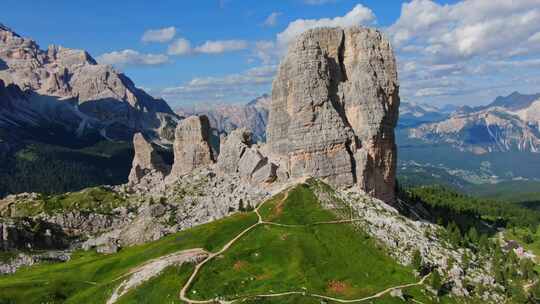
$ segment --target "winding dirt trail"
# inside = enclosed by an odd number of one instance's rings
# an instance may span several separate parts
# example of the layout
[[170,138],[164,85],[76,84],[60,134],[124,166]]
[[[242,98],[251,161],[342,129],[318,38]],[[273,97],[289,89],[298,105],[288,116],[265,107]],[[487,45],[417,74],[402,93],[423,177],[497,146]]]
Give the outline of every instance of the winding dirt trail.
[[[204,300],[194,300],[189,298],[187,294],[199,272],[204,265],[216,257],[222,254],[226,251],[236,242],[249,232],[259,225],[271,225],[283,227],[305,227],[311,225],[341,224],[362,221],[362,219],[356,219],[316,222],[308,225],[290,225],[264,221],[259,211],[265,202],[262,202],[254,211],[258,218],[257,222],[244,230],[223,246],[223,248],[217,252],[209,254],[206,258],[196,265],[194,270],[188,280],[183,286],[180,292],[180,300],[190,304],[204,304],[211,303],[230,304],[252,298],[263,298],[280,297],[294,295],[302,295],[342,303],[357,303],[379,298],[395,290],[422,285],[430,274],[426,275],[418,282],[391,287],[371,296],[357,299],[340,299],[317,294],[309,293],[306,291],[294,291],[272,294],[264,294],[254,295],[247,297],[243,297],[231,300],[214,299]],[[279,204],[283,204],[288,198],[290,189],[288,189]]]
[[180,265],[184,263],[189,263],[196,262],[208,256],[208,252],[201,248],[192,249],[184,250],[169,254],[165,256],[153,259],[135,268],[114,280],[115,281],[123,279],[129,276],[129,278],[125,279],[113,292],[110,298],[108,299],[107,304],[114,304],[122,296],[134,288],[155,277],[162,273],[166,268],[175,265]]

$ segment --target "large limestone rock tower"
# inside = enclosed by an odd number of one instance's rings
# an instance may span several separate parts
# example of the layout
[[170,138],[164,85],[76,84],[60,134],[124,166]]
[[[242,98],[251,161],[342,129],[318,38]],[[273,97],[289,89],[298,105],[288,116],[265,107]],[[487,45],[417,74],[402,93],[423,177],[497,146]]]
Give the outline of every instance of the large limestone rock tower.
[[359,27],[346,28],[323,28],[311,30],[303,34],[290,47],[279,68],[277,76],[273,83],[272,100],[267,131],[267,140],[272,159],[280,163],[280,170],[285,170],[291,178],[309,176],[321,178],[336,186],[343,187],[358,186],[373,196],[391,203],[395,198],[396,149],[394,131],[398,117],[399,95],[396,61],[390,44],[378,30]]

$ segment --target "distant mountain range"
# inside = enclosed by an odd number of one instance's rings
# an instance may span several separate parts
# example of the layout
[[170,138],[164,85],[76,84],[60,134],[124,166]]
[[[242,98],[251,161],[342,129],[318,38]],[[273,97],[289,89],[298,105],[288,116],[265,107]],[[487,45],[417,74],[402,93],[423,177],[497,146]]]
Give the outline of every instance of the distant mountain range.
[[73,135],[73,140],[91,137],[112,140],[130,140],[134,132],[141,131],[156,139],[164,139],[171,135],[170,129],[178,118],[164,100],[154,98],[135,86],[130,79],[110,66],[100,65],[85,51],[65,48],[60,46],[51,46],[46,50],[42,50],[35,41],[22,37],[7,27],[0,24],[0,101],[0,129],[12,132],[19,132],[26,136],[31,136],[35,128],[48,129],[46,128],[62,129],[66,135]]
[[64,192],[101,184],[115,184],[127,181],[132,156],[131,141],[134,132],[142,132],[154,141],[166,144],[173,138],[175,126],[180,117],[174,113],[164,100],[154,98],[136,86],[128,77],[109,66],[98,64],[86,51],[71,49],[53,45],[44,50],[32,39],[22,37],[7,27],[0,24],[0,197],[6,194],[29,191],[48,192]]
[[[526,95],[515,92],[505,97],[497,97],[491,104],[476,107],[447,105],[443,107],[437,107],[425,104],[410,102],[401,102],[399,124],[396,130],[399,162],[398,176],[405,184],[430,184],[439,183],[463,190],[472,191],[480,184],[489,185],[506,181],[535,180],[540,179],[539,126],[540,94]],[[264,142],[270,96],[265,95],[245,105],[206,105],[190,109],[179,108],[175,111],[181,115],[204,114],[209,116],[212,126],[222,132],[228,133],[235,128],[244,127],[254,130],[256,138]]]
[[490,105],[473,108],[460,109],[452,114],[447,118],[440,121],[422,124],[410,130],[409,137],[420,139],[428,143],[447,143],[457,148],[479,154],[498,151],[499,152],[516,151],[540,153],[540,94],[530,95],[523,95],[515,92],[505,97],[497,97]]
[[207,115],[212,126],[220,132],[229,133],[233,130],[239,128],[246,128],[252,131],[255,141],[266,141],[266,128],[270,104],[271,100],[271,96],[265,94],[253,100],[246,104],[222,104],[218,105],[214,104],[200,105],[189,107],[180,107],[175,109],[176,113],[181,116],[198,115]]

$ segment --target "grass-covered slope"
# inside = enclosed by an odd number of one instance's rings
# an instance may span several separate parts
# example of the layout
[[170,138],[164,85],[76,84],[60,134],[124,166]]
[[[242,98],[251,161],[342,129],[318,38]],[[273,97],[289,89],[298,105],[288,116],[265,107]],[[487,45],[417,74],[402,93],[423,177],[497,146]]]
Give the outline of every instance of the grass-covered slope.
[[[420,279],[414,276],[412,269],[398,264],[386,254],[377,242],[349,223],[328,223],[339,220],[333,212],[322,208],[310,185],[299,185],[285,193],[277,195],[265,203],[259,210],[262,221],[226,250],[204,265],[189,288],[187,294],[190,299],[210,300],[218,297],[228,299],[240,298],[250,303],[333,303],[328,300],[297,294],[273,298],[259,298],[252,295],[292,291],[297,291],[345,299],[357,299],[371,296],[390,287],[416,282]],[[89,252],[77,252],[72,260],[63,264],[46,264],[24,269],[13,275],[0,277],[0,303],[105,303],[117,286],[124,280],[123,275],[148,261],[182,250],[194,248],[203,248],[211,253],[220,251],[227,243],[249,227],[258,223],[256,212],[240,214],[178,233],[145,245],[126,248],[116,254],[105,255]],[[121,297],[117,303],[182,303],[179,298],[180,291],[196,267],[192,263],[169,267],[158,276],[151,279]],[[423,285],[404,289],[404,293],[424,302],[428,298],[421,292]],[[399,299],[390,297],[388,293],[369,301],[376,303],[401,303]]]
[[7,210],[2,210],[3,205],[0,205],[0,216],[8,216],[18,218],[35,216],[44,213],[49,214],[64,213],[72,211],[76,211],[103,214],[110,214],[114,208],[126,205],[129,203],[126,199],[116,192],[107,187],[101,186],[86,189],[76,192],[54,195],[48,195],[42,194],[32,198],[21,199],[9,208],[9,215]]
[[[205,266],[191,290],[192,297],[199,299],[210,299],[219,296],[227,298],[235,298],[259,294],[306,290],[311,293],[347,299],[366,297],[393,286],[417,281],[411,270],[396,263],[375,245],[374,241],[348,223],[324,224],[324,222],[339,220],[330,211],[322,209],[316,197],[308,186],[300,185],[289,192],[286,198],[282,195],[265,203],[261,209],[262,220],[292,226],[260,225],[232,247],[229,251]],[[285,297],[273,303],[298,303]]]
[[[218,250],[222,246],[233,236],[255,222],[257,217],[253,214],[239,214],[231,217],[168,236],[158,241],[139,246],[127,248],[116,254],[110,255],[105,255],[89,252],[75,253],[71,261],[61,264],[45,264],[21,270],[14,275],[0,276],[0,303],[104,303],[121,280],[116,280],[133,268],[147,261],[176,251],[193,248],[203,248],[210,251]],[[177,284],[178,289],[182,283],[179,277]]]

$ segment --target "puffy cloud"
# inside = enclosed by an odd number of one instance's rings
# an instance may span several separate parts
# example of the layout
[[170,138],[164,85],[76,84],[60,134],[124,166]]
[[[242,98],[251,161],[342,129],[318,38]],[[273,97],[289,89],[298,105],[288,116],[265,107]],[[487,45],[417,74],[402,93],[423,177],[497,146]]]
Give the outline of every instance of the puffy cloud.
[[264,20],[266,21],[262,24],[265,26],[270,27],[276,26],[278,21],[279,16],[283,14],[280,12],[273,12]]
[[245,49],[248,47],[248,43],[243,40],[218,40],[214,41],[207,41],[203,44],[195,48],[194,50],[196,53],[215,54],[219,54],[232,51],[237,51]]
[[536,0],[507,1],[503,0],[495,0],[491,1],[479,0],[462,1],[452,5],[441,5],[429,0],[415,0],[403,4],[400,18],[388,30],[394,44],[399,48],[413,48],[429,56],[434,60],[442,61],[467,59],[476,56],[511,56],[519,53],[520,48],[526,49],[527,44],[534,39],[534,34],[540,32],[540,1]]
[[163,43],[168,42],[172,40],[176,34],[176,28],[174,27],[165,27],[167,28],[157,29],[153,29],[145,31],[141,39],[141,41],[147,43],[154,42]]
[[191,43],[186,39],[182,38],[179,38],[169,45],[167,52],[170,55],[187,55],[192,53]]
[[424,102],[473,104],[488,103],[494,96],[508,94],[507,90],[533,90],[526,80],[537,76],[538,61],[537,57],[540,52],[540,16],[540,0],[524,0],[516,1],[494,0],[489,1],[479,0],[460,1],[453,4],[442,5],[430,0],[413,0],[402,5],[401,15],[397,21],[385,30],[394,45],[398,59],[402,98]]
[[120,67],[129,66],[159,65],[164,64],[168,62],[168,56],[161,54],[143,54],[131,49],[127,49],[120,51],[115,51],[108,53],[103,54],[97,58],[99,63],[104,64],[108,64]]
[[220,101],[231,102],[238,102],[249,98],[253,98],[268,91],[271,84],[277,68],[275,65],[267,65],[253,68],[252,68],[241,73],[231,74],[218,77],[197,77],[179,86],[162,89],[157,94],[176,103],[185,102],[189,103],[198,102]]
[[182,38],[177,38],[174,42],[170,44],[167,51],[169,55],[179,55],[177,56],[196,54],[219,54],[227,52],[237,51],[245,49],[248,47],[248,43],[243,40],[223,40],[207,41],[201,45],[196,47],[192,47],[190,41],[186,39]]
[[307,30],[319,27],[348,27],[356,25],[360,25],[373,24],[376,19],[372,10],[360,4],[358,4],[349,12],[343,16],[333,18],[311,19],[299,19],[291,22],[285,30],[277,35],[277,42],[281,47],[285,47],[299,35]]
[[265,64],[269,64],[277,60],[281,54],[280,50],[276,46],[276,42],[269,40],[262,40],[256,42],[254,52],[255,57],[261,60]]

